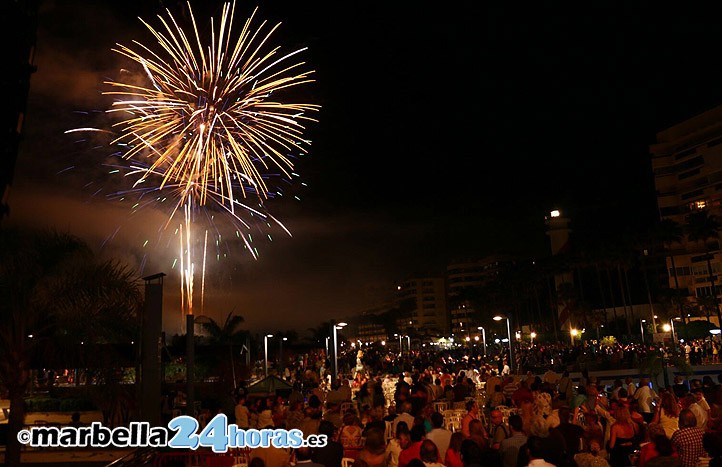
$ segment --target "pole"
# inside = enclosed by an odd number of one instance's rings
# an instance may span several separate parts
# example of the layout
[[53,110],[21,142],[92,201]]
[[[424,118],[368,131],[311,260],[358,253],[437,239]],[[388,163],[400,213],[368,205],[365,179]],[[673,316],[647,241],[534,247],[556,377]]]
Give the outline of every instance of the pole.
[[268,377],[268,335],[264,335],[264,359],[265,377]]
[[283,378],[283,342],[285,338],[283,338],[279,336],[279,378],[280,376],[282,380]]
[[408,347],[407,351],[409,356],[411,355],[411,346],[410,337],[411,336],[407,335],[407,341]]
[[186,409],[186,415],[193,417],[195,417],[194,408],[194,321],[194,315],[190,314],[186,314],[186,351],[187,357],[186,374],[187,386]]
[[332,376],[332,381],[331,383],[333,388],[337,380],[338,374],[338,363],[337,354],[338,350],[337,345],[337,333],[336,324],[335,320],[331,320],[332,336],[333,359]]
[[675,333],[674,320],[675,319],[671,319],[670,321],[671,327],[672,336],[673,344],[673,348],[675,351],[676,352],[677,345],[677,341]]
[[[656,331],[656,314],[655,316],[651,295],[647,274],[646,265],[645,266],[646,261],[644,260],[648,255],[648,250],[644,249],[643,252],[643,256],[644,258],[642,262],[642,266],[643,276],[645,284],[648,301],[650,306],[650,310],[652,317],[652,322],[655,333]],[[676,270],[675,273],[676,276]]]
[[640,320],[640,324],[641,336],[642,344],[646,343],[645,342],[644,335],[644,328],[643,323],[646,321],[644,320]]
[[509,365],[510,369],[510,373],[513,373],[514,369],[513,362],[514,362],[513,351],[513,343],[511,337],[510,325],[510,321],[508,317],[506,318],[508,337],[509,350],[510,360]]
[[485,332],[485,328],[481,327],[482,332],[483,346],[484,351],[484,355],[486,358],[487,348]]

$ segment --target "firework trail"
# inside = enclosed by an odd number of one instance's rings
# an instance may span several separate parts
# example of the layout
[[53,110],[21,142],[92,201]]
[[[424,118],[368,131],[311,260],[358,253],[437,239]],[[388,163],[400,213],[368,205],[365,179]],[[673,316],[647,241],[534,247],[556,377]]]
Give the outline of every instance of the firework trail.
[[[282,224],[266,211],[265,202],[272,193],[268,186],[269,177],[276,176],[290,179],[293,169],[292,154],[304,154],[310,142],[303,138],[306,122],[316,121],[307,114],[318,109],[317,105],[284,102],[279,95],[290,88],[311,82],[312,71],[305,70],[305,62],[295,61],[304,48],[286,53],[269,45],[271,37],[281,23],[271,27],[264,21],[256,28],[252,27],[256,11],[246,20],[238,34],[232,34],[235,3],[226,3],[217,23],[211,18],[209,39],[202,37],[190,6],[190,33],[181,27],[169,10],[158,18],[161,26],[157,28],[140,19],[157,41],[152,47],[136,41],[129,47],[118,44],[114,51],[136,62],[144,72],[144,83],[115,81],[106,82],[112,89],[106,93],[116,99],[109,112],[121,118],[113,125],[119,135],[112,143],[126,148],[122,156],[129,163],[127,175],[136,178],[132,189],[143,194],[152,193],[173,200],[165,228],[169,227],[180,210],[184,219],[176,224],[180,240],[182,313],[193,313],[193,279],[196,273],[192,234],[195,215],[209,209],[223,212],[236,228],[250,253],[256,257],[248,230],[254,218],[276,223],[289,233]],[[205,288],[205,268],[208,233],[206,229],[202,258],[202,292]]]

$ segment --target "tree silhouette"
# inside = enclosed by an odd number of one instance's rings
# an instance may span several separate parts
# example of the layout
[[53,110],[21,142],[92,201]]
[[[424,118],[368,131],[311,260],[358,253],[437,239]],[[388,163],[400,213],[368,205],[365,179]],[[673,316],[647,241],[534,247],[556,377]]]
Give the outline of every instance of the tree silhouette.
[[133,274],[116,263],[98,261],[83,241],[69,235],[47,232],[29,232],[13,230],[0,230],[0,379],[8,392],[10,403],[6,457],[6,465],[20,465],[20,446],[16,435],[23,426],[25,414],[24,397],[31,380],[30,366],[32,354],[44,349],[46,353],[62,353],[63,344],[84,339],[98,343],[111,343],[119,339],[126,339],[141,305],[141,295],[132,279]]
[[[687,223],[686,228],[689,241],[702,244],[705,252],[709,280],[711,285],[711,294],[716,304],[716,311],[718,319],[718,325],[722,326],[722,315],[720,312],[717,296],[714,273],[711,264],[711,254],[712,249],[720,249],[718,244],[720,225],[715,215],[711,215],[706,211],[699,211],[690,214],[687,219]],[[714,240],[714,244],[710,243]],[[708,315],[708,322],[710,320]]]

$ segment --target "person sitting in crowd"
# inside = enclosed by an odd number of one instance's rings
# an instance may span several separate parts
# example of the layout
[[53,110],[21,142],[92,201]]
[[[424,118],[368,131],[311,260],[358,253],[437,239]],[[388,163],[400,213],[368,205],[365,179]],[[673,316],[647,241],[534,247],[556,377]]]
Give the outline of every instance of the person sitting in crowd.
[[359,418],[352,412],[350,411],[343,415],[343,424],[338,435],[338,441],[345,447],[357,447],[361,445],[362,430]]
[[703,447],[706,453],[710,456],[709,467],[722,467],[722,433],[718,432],[708,432],[703,435]]
[[647,467],[657,465],[658,467],[667,466],[681,466],[680,461],[674,448],[663,427],[659,424],[650,424],[647,434],[648,442],[642,445],[639,452],[638,467]]
[[573,457],[574,461],[578,467],[611,467],[607,459],[606,451],[602,450],[602,443],[600,439],[593,439],[589,440],[587,448],[580,452],[576,453]]
[[420,458],[423,462],[425,467],[445,467],[441,462],[441,460],[437,446],[431,441],[427,439],[422,442],[420,449]]
[[359,451],[358,459],[364,460],[370,467],[384,467],[387,465],[386,460],[386,443],[384,437],[384,429],[372,428],[367,431],[364,445],[360,452]]
[[451,436],[449,446],[444,457],[444,463],[446,467],[463,467],[463,462],[461,458],[461,447],[464,440],[464,435],[460,432],[454,432]]
[[340,467],[344,452],[343,445],[334,439],[335,429],[334,425],[328,421],[320,421],[318,429],[318,433],[322,435],[326,436],[326,445],[322,447],[317,447],[313,449],[312,460],[327,467]]
[[414,425],[410,431],[410,439],[411,443],[404,449],[400,452],[398,463],[399,467],[406,467],[409,462],[413,459],[420,459],[420,455],[421,445],[424,439],[425,433],[423,425]]
[[389,467],[397,467],[399,464],[399,457],[402,451],[408,447],[411,443],[410,431],[406,422],[401,422],[396,426],[395,437],[388,442],[386,449],[386,458]]

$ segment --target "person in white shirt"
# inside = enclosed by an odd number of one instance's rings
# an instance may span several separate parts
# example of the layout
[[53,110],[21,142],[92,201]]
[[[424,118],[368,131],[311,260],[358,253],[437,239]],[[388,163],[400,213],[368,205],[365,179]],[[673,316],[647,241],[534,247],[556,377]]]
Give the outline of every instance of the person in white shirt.
[[528,457],[530,460],[526,467],[557,467],[552,464],[547,462],[543,459],[544,451],[544,444],[546,440],[537,436],[532,436],[528,438],[527,445],[527,449]]
[[250,412],[248,408],[245,403],[246,401],[245,395],[238,398],[238,402],[234,409],[236,425],[240,428],[245,430],[249,428],[249,418]]
[[502,376],[506,376],[510,375],[510,367],[506,359],[504,359],[503,368],[501,374]]
[[698,402],[694,394],[691,393],[686,396],[687,407],[695,416],[697,423],[697,428],[706,429],[707,422],[708,418],[708,413]]
[[431,415],[432,429],[426,436],[426,438],[434,442],[434,443],[438,449],[439,455],[441,459],[445,459],[446,452],[449,446],[452,433],[443,427],[444,420],[443,415],[437,412],[435,412]]
[[393,433],[396,433],[398,425],[402,421],[406,423],[408,427],[412,427],[414,423],[414,416],[411,415],[412,405],[410,401],[404,401],[400,407],[401,413],[394,419],[393,424]]
[[691,391],[695,398],[697,403],[704,411],[708,413],[711,409],[709,405],[704,396],[703,388],[695,388]]
[[625,383],[627,391],[627,397],[633,397],[637,389],[637,387],[634,383],[632,378],[630,377],[625,378]]
[[633,398],[637,401],[640,413],[646,422],[649,423],[652,421],[654,414],[653,403],[658,397],[655,391],[650,387],[650,379],[644,376],[640,381],[639,387],[634,394]]

